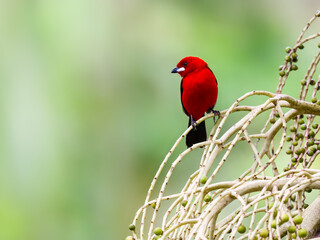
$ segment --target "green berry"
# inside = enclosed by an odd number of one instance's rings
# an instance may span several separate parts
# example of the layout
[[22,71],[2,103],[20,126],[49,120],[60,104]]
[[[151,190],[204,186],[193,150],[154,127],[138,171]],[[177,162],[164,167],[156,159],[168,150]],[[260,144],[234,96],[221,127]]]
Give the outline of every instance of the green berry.
[[303,138],[303,134],[302,133],[298,133],[297,136],[300,140],[301,139]]
[[302,238],[305,238],[307,235],[307,230],[303,228],[301,229],[299,229],[298,232],[298,236]]
[[291,233],[295,233],[296,231],[296,227],[294,225],[290,225],[288,228],[288,232]]
[[286,56],[285,59],[285,61],[290,62],[292,60],[290,56]]
[[297,162],[297,158],[295,157],[291,159],[292,164],[293,163],[296,163]]
[[320,105],[320,99],[319,102],[318,100],[316,104],[319,105]]
[[241,234],[246,232],[246,227],[244,225],[240,225],[238,228],[238,232],[241,233]]
[[252,240],[258,240],[258,237],[255,235]]
[[162,229],[158,227],[157,229],[156,227],[154,231],[155,235],[159,235],[158,236],[163,234],[163,230]]
[[290,168],[286,167],[284,168],[283,169],[284,173],[285,172],[289,171],[289,169]]
[[296,128],[293,126],[290,127],[290,132],[296,132]]
[[303,218],[299,215],[298,215],[294,217],[293,220],[295,224],[301,224],[303,220]]
[[277,118],[281,117],[280,116],[280,115],[277,111],[275,114],[276,119]]
[[286,154],[290,155],[291,153],[292,155],[292,150],[288,149],[286,152]]
[[281,223],[285,223],[285,222],[289,221],[289,216],[287,214],[283,214],[281,217]]
[[292,144],[293,146],[297,146],[299,144],[297,143],[299,142],[296,141],[292,142]]
[[306,130],[307,126],[305,124],[301,126],[301,130]]
[[261,229],[260,232],[260,236],[263,238],[267,238],[269,234],[269,233],[268,229],[264,228],[265,229]]
[[270,121],[271,124],[273,124],[277,121],[276,120],[275,118],[271,118]]
[[312,98],[311,101],[312,103],[316,103],[317,102],[317,98]]
[[132,224],[130,225],[129,226],[129,230],[134,231],[135,230],[135,226],[136,225]]
[[304,190],[309,193],[312,192],[312,188],[308,187]]
[[291,56],[294,60],[294,58],[297,58],[297,53],[295,52],[294,53],[293,52]]
[[301,125],[302,124],[304,124],[304,120],[303,119],[299,119],[298,123]]
[[291,49],[290,47],[286,47],[285,52],[288,53],[292,50]]
[[307,152],[307,155],[311,157],[312,156],[314,155],[314,152],[310,150]]
[[292,66],[292,70],[296,71],[297,69],[298,71],[298,66],[294,64]]
[[280,71],[279,74],[282,78],[285,74],[285,71]]
[[317,145],[317,150],[320,150],[320,144]]
[[298,46],[299,49],[303,49],[304,47],[304,45],[302,44]]
[[271,223],[271,228],[274,228],[275,230],[276,226],[276,220],[273,220]]
[[318,124],[313,124],[312,127],[313,129],[317,129],[318,128]]
[[292,141],[292,137],[287,137],[286,140],[288,142]]
[[310,131],[308,135],[308,137],[314,137],[315,135],[314,131]]
[[314,79],[311,79],[309,83],[311,84],[309,85],[313,85],[311,86],[315,85],[316,81],[315,83]]
[[189,202],[187,200],[183,200],[181,203],[181,204],[184,208],[187,204]]
[[320,48],[320,42],[318,45],[318,48]]
[[296,233],[292,233],[291,235],[292,239],[296,239]]
[[306,202],[303,206],[304,209],[308,208],[309,204],[306,204]]
[[211,196],[207,194],[206,196],[205,194],[204,201],[206,202],[210,202],[211,200]]
[[314,140],[312,138],[308,143],[307,141],[307,146],[309,146],[309,147],[314,145]]
[[207,181],[207,176],[203,176],[200,178],[200,182],[201,184],[205,184]]
[[301,85],[304,85],[302,86],[306,85],[306,81],[305,80],[301,80]]

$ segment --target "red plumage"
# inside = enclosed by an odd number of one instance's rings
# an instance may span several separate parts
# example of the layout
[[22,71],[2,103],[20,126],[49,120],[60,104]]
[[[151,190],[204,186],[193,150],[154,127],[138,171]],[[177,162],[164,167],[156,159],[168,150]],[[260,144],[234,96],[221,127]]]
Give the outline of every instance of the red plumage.
[[213,112],[213,109],[217,100],[218,92],[218,85],[215,77],[213,73],[205,61],[197,57],[184,57],[177,65],[177,67],[172,70],[172,73],[179,73],[182,78],[181,83],[181,101],[183,108],[184,112],[189,116],[189,127],[191,124],[194,128],[187,136],[187,146],[189,147],[196,143],[206,140],[206,133],[204,121],[198,125],[195,125],[195,121],[202,117],[206,112]]

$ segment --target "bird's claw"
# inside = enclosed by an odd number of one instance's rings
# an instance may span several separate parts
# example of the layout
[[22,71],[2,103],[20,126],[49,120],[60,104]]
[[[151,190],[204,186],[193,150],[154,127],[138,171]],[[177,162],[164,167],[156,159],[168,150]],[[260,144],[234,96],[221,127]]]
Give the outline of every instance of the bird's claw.
[[198,129],[195,127],[197,126],[197,122],[193,119],[192,115],[190,115],[191,121],[190,121],[193,128],[194,130]]

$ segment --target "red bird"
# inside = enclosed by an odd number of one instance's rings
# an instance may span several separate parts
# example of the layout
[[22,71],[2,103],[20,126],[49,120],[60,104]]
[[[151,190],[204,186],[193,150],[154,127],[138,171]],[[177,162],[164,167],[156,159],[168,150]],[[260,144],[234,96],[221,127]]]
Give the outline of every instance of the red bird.
[[202,117],[206,113],[213,112],[219,115],[219,112],[213,110],[218,96],[218,83],[213,73],[206,62],[199,58],[190,56],[182,59],[172,71],[171,73],[178,73],[182,77],[180,91],[181,89],[181,101],[183,110],[188,117],[189,115],[189,121],[188,126],[192,125],[193,129],[188,134],[186,138],[186,143],[187,147],[191,147],[193,144],[206,141],[207,137],[205,123],[204,121],[196,125],[196,121]]

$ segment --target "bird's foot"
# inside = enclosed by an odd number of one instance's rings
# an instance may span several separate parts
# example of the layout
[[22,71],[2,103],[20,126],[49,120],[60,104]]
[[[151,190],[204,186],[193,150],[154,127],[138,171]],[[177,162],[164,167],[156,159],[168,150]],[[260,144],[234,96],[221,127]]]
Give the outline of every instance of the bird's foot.
[[211,111],[214,115],[213,120],[215,124],[216,121],[216,115],[219,119],[220,117],[220,111],[216,110],[213,110],[213,108],[210,109]]
[[195,131],[197,128],[196,129],[197,123],[193,118],[191,113],[190,117],[190,121],[193,128]]

